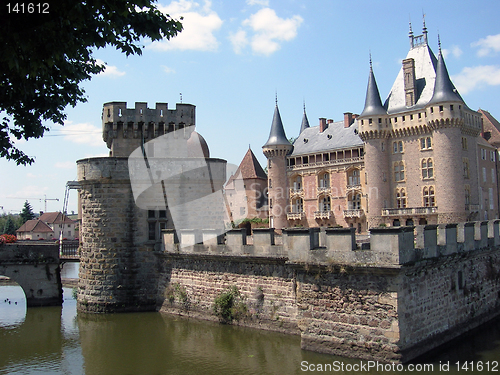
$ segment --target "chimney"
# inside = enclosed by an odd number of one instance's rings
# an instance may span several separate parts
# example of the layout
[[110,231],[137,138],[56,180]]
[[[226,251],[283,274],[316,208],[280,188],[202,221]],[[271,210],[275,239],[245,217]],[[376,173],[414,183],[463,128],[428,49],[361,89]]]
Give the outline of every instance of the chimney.
[[351,126],[354,121],[353,113],[347,112],[345,113],[344,114],[344,128],[347,128]]
[[413,58],[410,58],[403,60],[404,88],[405,90],[405,103],[408,108],[416,104],[416,85],[415,66],[415,62]]
[[328,126],[326,120],[326,118],[319,118],[320,126],[320,131],[321,133],[325,131]]

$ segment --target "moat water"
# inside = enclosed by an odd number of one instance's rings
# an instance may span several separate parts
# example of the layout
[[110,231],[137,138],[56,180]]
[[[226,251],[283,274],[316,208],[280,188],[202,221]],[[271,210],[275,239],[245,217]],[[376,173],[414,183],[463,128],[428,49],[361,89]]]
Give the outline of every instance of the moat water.
[[[35,308],[27,310],[25,297],[21,288],[16,285],[0,285],[0,374],[84,374],[88,375],[111,374],[214,374],[219,375],[232,374],[290,374],[319,373],[353,374],[357,372],[375,374],[414,372],[432,374],[500,374],[500,320],[493,321],[429,357],[418,360],[397,370],[397,366],[326,355],[301,350],[299,337],[165,315],[158,313],[92,315],[77,313],[72,288],[64,288],[64,302],[62,307]],[[75,265],[66,264],[62,277],[76,277]]]

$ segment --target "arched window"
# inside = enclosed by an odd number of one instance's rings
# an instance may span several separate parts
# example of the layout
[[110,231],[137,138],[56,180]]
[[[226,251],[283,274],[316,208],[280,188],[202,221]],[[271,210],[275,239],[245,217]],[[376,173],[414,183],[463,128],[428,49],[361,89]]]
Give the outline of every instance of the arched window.
[[293,177],[292,182],[292,188],[297,191],[302,189],[302,178],[300,175],[296,175],[298,176]]
[[395,181],[404,181],[405,177],[405,173],[404,162],[402,161],[398,162],[397,161],[394,165],[394,175]]
[[328,172],[323,172],[325,173],[321,173],[318,178],[319,178],[318,183],[319,188],[326,188],[330,187],[330,176]]
[[432,158],[428,158],[426,159],[422,159],[421,163],[422,177],[424,179],[429,179],[433,178],[433,162]]
[[357,169],[353,169],[348,172],[348,185],[351,186],[357,186],[361,185],[360,180],[360,171]]
[[348,196],[349,200],[348,201],[348,208],[351,209],[357,209],[357,210],[361,209],[361,194],[358,192],[354,192]]
[[322,212],[331,211],[331,200],[330,196],[324,196],[319,198],[319,211],[324,211]]
[[406,208],[407,206],[407,199],[406,192],[404,188],[400,188],[402,189],[396,189],[396,202],[397,208]]
[[297,198],[292,201],[292,212],[297,213],[302,213],[303,211],[303,199],[301,198]]
[[423,203],[424,207],[434,207],[435,205],[435,198],[434,187],[432,186],[427,187],[427,186],[423,188]]

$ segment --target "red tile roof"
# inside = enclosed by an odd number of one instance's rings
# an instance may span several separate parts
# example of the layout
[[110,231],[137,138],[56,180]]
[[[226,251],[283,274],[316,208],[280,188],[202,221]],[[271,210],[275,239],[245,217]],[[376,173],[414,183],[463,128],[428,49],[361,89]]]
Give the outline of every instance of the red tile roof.
[[487,111],[480,109],[477,111],[482,114],[483,122],[483,132],[489,132],[491,136],[488,140],[489,143],[497,148],[500,148],[500,123]]
[[35,220],[29,220],[24,223],[20,228],[15,231],[17,232],[29,232],[40,233],[53,232],[53,230],[44,222],[38,219],[33,219]]
[[42,214],[39,218],[41,220],[45,222],[45,223],[56,224],[71,224],[75,223],[75,222],[65,215],[64,215],[60,212],[47,212]]
[[249,179],[260,179],[267,180],[267,176],[257,159],[253,153],[250,148],[249,148],[234,175],[230,177],[226,186],[230,184],[234,180],[235,176],[244,180]]

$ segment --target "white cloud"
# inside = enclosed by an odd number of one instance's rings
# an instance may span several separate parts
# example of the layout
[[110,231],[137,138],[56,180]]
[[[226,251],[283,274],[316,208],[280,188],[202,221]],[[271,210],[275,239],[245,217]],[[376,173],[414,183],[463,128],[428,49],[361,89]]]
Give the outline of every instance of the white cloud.
[[175,70],[164,65],[161,66],[164,72],[168,74],[175,73]]
[[[39,185],[24,185],[14,194],[9,194],[6,198],[26,199],[31,202],[37,199],[43,199],[44,194],[50,189],[47,186],[43,187]],[[48,178],[45,175],[44,178]],[[48,197],[51,198],[53,197]],[[24,206],[24,201],[23,204]]]
[[230,34],[229,38],[233,46],[233,49],[235,53],[239,54],[242,52],[243,48],[245,48],[248,43],[247,35],[245,31],[240,29],[238,32]]
[[119,71],[117,67],[108,65],[102,60],[100,59],[96,59],[96,62],[100,65],[105,65],[105,70],[101,73],[98,74],[98,76],[103,76],[110,77],[114,78],[124,76],[126,73],[122,71]]
[[481,39],[478,41],[471,44],[472,47],[480,47],[480,48],[477,53],[478,56],[483,57],[488,55],[491,53],[496,52],[500,52],[500,34],[496,34],[498,35],[490,35],[485,38]]
[[463,51],[459,48],[461,47],[454,45],[449,49],[442,49],[442,51],[444,58],[446,58],[450,55],[455,56],[453,57],[458,58],[462,55]]
[[74,161],[67,161],[63,162],[56,162],[54,166],[57,168],[64,169],[76,169],[76,162]]
[[223,22],[215,11],[211,10],[211,2],[206,0],[203,6],[194,1],[188,0],[173,1],[170,5],[164,6],[159,5],[158,9],[164,13],[169,14],[172,18],[177,19],[184,18],[181,22],[183,26],[183,30],[176,36],[169,40],[155,41],[147,47],[161,51],[172,50],[189,50],[212,51],[218,49],[218,42],[214,34],[221,27]]
[[246,1],[248,5],[256,5],[265,6],[265,7],[269,6],[269,1],[267,0],[248,0]]
[[252,15],[247,19],[242,22],[243,26],[248,26],[256,33],[252,38],[251,45],[253,52],[260,54],[269,55],[280,48],[279,42],[292,40],[296,37],[298,28],[303,21],[302,17],[296,15],[291,18],[285,19],[278,17],[273,9],[268,8],[264,8]]
[[67,121],[64,126],[60,128],[60,132],[65,136],[64,138],[69,141],[80,144],[85,144],[98,147],[103,145],[102,134],[102,130],[99,128],[89,123],[82,123],[74,124],[70,121]]
[[490,65],[484,66],[466,67],[458,74],[451,77],[458,91],[463,94],[488,85],[495,86],[500,84],[500,66]]

